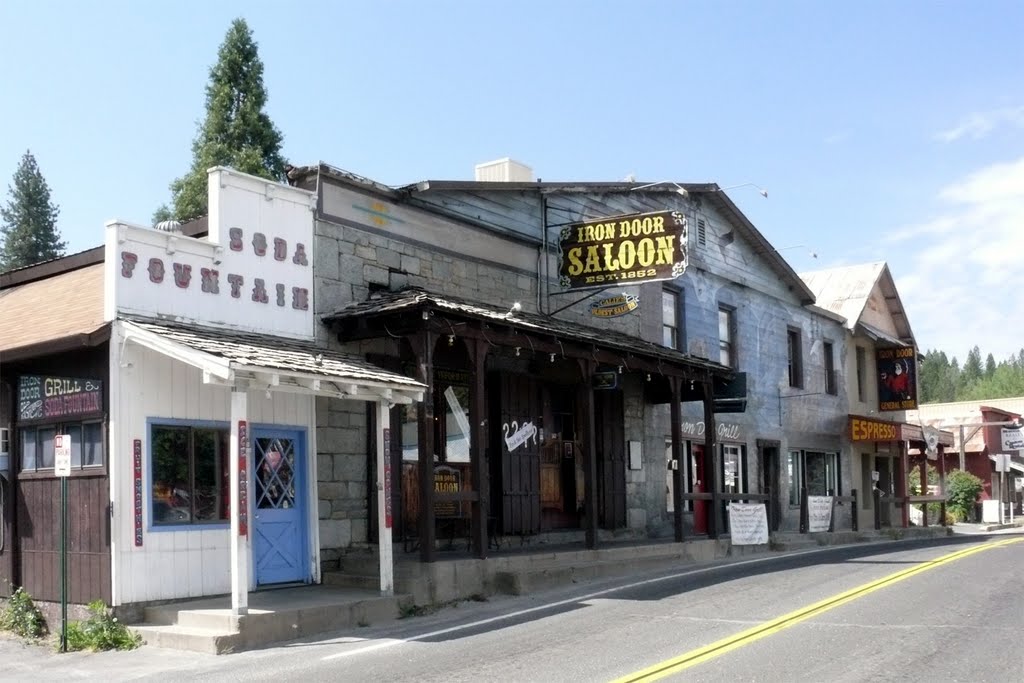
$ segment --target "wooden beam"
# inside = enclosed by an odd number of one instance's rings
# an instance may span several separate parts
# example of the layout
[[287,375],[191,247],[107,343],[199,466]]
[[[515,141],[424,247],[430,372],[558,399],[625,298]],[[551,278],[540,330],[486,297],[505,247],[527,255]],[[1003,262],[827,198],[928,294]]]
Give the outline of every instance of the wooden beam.
[[472,535],[477,556],[481,559],[486,558],[488,546],[489,488],[485,456],[486,452],[485,433],[486,398],[485,391],[486,359],[489,345],[483,339],[475,341],[470,347],[474,371],[472,380],[469,421],[471,429],[470,440],[473,486],[479,495],[478,500],[471,504],[473,514],[472,525]]
[[420,503],[419,518],[420,555],[423,562],[434,562],[436,558],[435,538],[434,479],[434,422],[432,357],[436,339],[436,333],[425,330],[416,335],[412,346],[416,354],[418,380],[427,385],[424,400],[417,405],[418,457]]
[[713,387],[711,381],[702,383],[705,430],[704,467],[704,477],[707,484],[708,491],[712,494],[712,498],[707,516],[707,529],[709,537],[713,539],[719,536],[719,522],[721,515],[718,496],[721,490],[721,484],[718,473],[716,451],[716,430],[713,400]]
[[595,404],[592,376],[596,364],[590,359],[579,359],[579,366],[583,375],[577,391],[583,422],[581,431],[583,435],[583,452],[585,457],[584,470],[584,482],[585,492],[584,505],[586,520],[585,536],[587,549],[598,549],[597,492],[597,460],[596,449]]
[[673,501],[675,542],[684,542],[683,524],[684,520],[682,493],[683,495],[684,472],[681,436],[681,412],[680,397],[682,380],[673,377],[669,379],[672,397],[669,406],[671,413],[671,427],[672,455],[675,467],[669,474],[673,479]]

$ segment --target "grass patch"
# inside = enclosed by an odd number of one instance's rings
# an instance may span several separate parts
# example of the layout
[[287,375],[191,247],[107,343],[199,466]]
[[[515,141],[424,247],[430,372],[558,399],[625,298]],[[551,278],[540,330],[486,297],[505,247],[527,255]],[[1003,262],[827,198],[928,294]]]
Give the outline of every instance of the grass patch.
[[84,620],[69,623],[67,630],[67,647],[68,651],[83,650],[97,651],[104,650],[132,650],[143,644],[141,636],[131,631],[115,617],[110,612],[102,600],[96,600],[88,604],[89,617]]
[[33,599],[22,587],[18,587],[7,601],[0,613],[0,630],[9,631],[23,638],[34,639],[42,638],[47,632],[46,621],[39,609],[35,605]]

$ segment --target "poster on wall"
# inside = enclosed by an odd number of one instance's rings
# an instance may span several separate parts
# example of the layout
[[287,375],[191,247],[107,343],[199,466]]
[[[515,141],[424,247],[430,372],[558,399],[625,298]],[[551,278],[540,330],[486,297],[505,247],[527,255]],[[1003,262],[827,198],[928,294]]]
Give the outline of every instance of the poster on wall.
[[918,408],[917,393],[916,351],[910,347],[899,347],[897,348],[880,348],[876,350],[876,364],[878,375],[878,398],[880,411],[895,411],[914,410]]
[[829,531],[832,521],[833,501],[833,497],[829,496],[807,496],[808,508],[808,532],[825,532]]
[[756,545],[767,544],[769,540],[766,509],[765,505],[761,503],[750,504],[738,503],[728,503],[728,509],[730,533],[732,545]]

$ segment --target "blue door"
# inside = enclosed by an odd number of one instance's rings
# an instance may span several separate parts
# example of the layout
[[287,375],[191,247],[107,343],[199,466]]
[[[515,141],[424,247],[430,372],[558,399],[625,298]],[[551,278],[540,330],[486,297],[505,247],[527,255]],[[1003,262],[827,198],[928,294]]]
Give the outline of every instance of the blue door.
[[254,432],[254,480],[253,484],[254,506],[253,553],[257,585],[262,585],[309,581],[305,490],[304,485],[305,457],[303,432],[256,428]]

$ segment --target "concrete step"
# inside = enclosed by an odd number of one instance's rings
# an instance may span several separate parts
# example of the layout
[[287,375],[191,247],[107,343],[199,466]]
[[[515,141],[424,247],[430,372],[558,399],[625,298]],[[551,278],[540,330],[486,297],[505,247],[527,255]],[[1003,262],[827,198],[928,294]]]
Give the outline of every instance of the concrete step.
[[217,630],[182,626],[172,624],[168,625],[137,625],[129,626],[130,630],[141,635],[145,643],[150,646],[198,652],[208,654],[223,654],[235,651],[241,635],[237,633],[224,633]]

